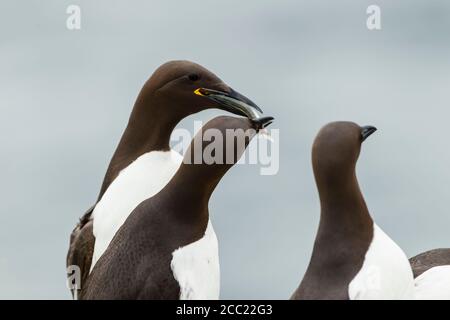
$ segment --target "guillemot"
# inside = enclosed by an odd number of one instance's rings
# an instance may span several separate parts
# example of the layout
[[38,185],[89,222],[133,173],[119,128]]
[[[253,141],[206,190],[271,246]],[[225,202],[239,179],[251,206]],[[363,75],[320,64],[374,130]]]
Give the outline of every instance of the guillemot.
[[[81,293],[81,299],[219,299],[220,278],[217,239],[209,219],[208,203],[213,192],[223,176],[239,159],[258,130],[270,124],[274,118],[266,117],[255,122],[248,119],[222,116],[209,121],[196,136],[187,151],[182,164],[172,178],[160,192],[144,201],[136,207],[116,234],[109,246],[94,267]],[[215,160],[211,163],[205,159],[204,155],[207,150],[215,154]],[[211,142],[211,131],[216,135]],[[220,133],[219,142],[216,133]]]
[[256,104],[227,85],[215,75],[200,65],[187,61],[172,61],[161,65],[144,85],[137,98],[126,128],[106,172],[96,204],[85,213],[71,234],[70,245],[67,256],[67,266],[79,266],[81,273],[81,284],[77,284],[78,288],[83,287],[89,273],[108,246],[117,231],[131,212],[139,203],[155,194],[165,186],[179,167],[182,160],[181,155],[170,149],[169,142],[171,134],[177,123],[187,116],[209,108],[217,108],[255,120],[262,111]]
[[371,126],[362,127],[350,122],[333,122],[321,129],[313,144],[312,157],[313,168],[320,199],[321,209],[320,222],[310,262],[305,275],[299,287],[292,295],[292,299],[412,299],[414,295],[413,275],[407,257],[397,244],[376,225],[369,212],[358,184],[355,169],[360,152],[362,142],[377,130]]

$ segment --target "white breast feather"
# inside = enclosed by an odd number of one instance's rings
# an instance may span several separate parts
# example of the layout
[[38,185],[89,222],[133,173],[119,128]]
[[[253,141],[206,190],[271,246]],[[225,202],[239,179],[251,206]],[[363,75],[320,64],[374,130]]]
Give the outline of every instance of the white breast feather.
[[219,299],[220,283],[220,271],[218,251],[218,245],[217,238],[211,223],[209,221],[204,237],[199,240],[177,250],[172,253],[171,267],[174,277],[178,281],[180,288],[180,300],[203,300],[207,299],[214,300]]
[[410,299],[414,299],[414,280],[412,271],[407,257],[400,247],[374,223],[374,236],[364,260],[363,267],[351,282],[349,286],[349,296],[351,300],[378,299],[389,300]]
[[428,270],[419,276],[415,280],[415,287],[416,299],[421,300],[450,300],[450,268],[449,264],[444,266],[440,266],[434,267]]
[[95,237],[95,244],[93,258],[91,266],[91,271],[95,264],[107,248],[116,233],[125,221],[131,212],[144,200],[151,197],[160,191],[169,181],[178,169],[183,159],[179,153],[172,150],[167,152],[157,151],[152,151],[141,156],[120,172],[120,173],[108,188],[96,206],[93,212],[93,233]]

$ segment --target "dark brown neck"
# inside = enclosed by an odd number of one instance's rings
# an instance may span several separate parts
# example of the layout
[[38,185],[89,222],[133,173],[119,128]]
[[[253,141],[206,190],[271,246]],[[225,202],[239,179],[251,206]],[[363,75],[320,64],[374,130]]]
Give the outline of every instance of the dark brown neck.
[[114,153],[106,173],[99,195],[98,200],[100,200],[104,193],[112,182],[122,170],[135,160],[142,155],[151,151],[166,151],[170,150],[170,136],[177,123],[182,119],[175,117],[163,107],[159,107],[156,103],[143,105],[143,103],[138,99],[129,120],[128,124]]
[[332,242],[337,238],[352,239],[356,239],[364,238],[368,231],[372,229],[372,220],[359,187],[354,167],[347,170],[340,171],[335,177],[329,176],[324,180],[320,176],[316,176],[321,205],[321,212],[319,230],[317,238],[321,243],[325,242],[326,246],[328,241]]
[[208,208],[209,201],[212,194],[220,180],[231,165],[217,165],[195,164],[189,164],[183,163],[180,167],[177,172],[161,193],[163,193],[170,198],[174,206],[179,206],[178,210],[173,210],[174,214],[179,214],[181,219],[188,221],[199,221],[197,220],[207,221],[209,217]]
[[371,220],[371,218],[359,186],[355,173],[354,171],[351,175],[335,184],[331,183],[319,189],[321,204],[321,221],[328,223],[336,224],[337,228],[340,225],[350,226],[362,221],[366,222],[366,221]]
[[319,227],[315,241],[312,256],[307,270],[300,286],[294,294],[293,298],[300,299],[348,299],[348,285],[362,266],[366,252],[369,247],[373,237],[373,223],[358,185],[354,169],[344,174],[340,171],[338,177],[332,177],[328,176],[324,179],[316,174],[316,180],[319,191],[321,203],[321,213]]

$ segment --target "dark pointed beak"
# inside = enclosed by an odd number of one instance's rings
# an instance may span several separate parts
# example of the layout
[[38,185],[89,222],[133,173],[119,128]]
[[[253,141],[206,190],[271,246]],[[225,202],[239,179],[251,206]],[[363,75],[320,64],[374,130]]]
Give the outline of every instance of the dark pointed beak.
[[225,110],[238,115],[244,116],[252,120],[258,119],[263,112],[256,104],[246,97],[230,88],[230,92],[225,92],[211,89],[203,88],[198,88],[193,92],[198,95],[203,96],[217,103]]
[[258,131],[267,127],[274,121],[274,118],[269,116],[267,117],[263,117],[253,120],[252,121],[253,125],[254,125],[256,130]]
[[376,131],[377,131],[377,128],[373,126],[365,126],[361,128],[361,133],[362,141],[364,141],[371,135]]

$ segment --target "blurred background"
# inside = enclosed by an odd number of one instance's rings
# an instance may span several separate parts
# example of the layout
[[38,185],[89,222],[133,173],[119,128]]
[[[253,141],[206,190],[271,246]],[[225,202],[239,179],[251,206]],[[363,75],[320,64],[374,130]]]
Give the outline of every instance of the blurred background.
[[[317,228],[320,208],[310,162],[310,148],[315,135],[325,123],[336,120],[351,120],[363,125],[375,125],[380,130],[364,144],[358,167],[359,180],[374,220],[411,256],[433,247],[450,247],[450,210],[447,205],[450,194],[449,106],[450,98],[450,3],[444,0],[301,1],[297,0],[259,1],[151,1],[71,0],[22,1],[2,0],[0,7],[0,299],[67,299],[71,297],[65,285],[65,259],[70,233],[77,220],[96,199],[106,168],[126,124],[135,99],[142,85],[160,64],[173,59],[188,59],[201,64],[214,72],[232,87],[249,97],[277,119],[272,128],[280,129],[280,170],[276,176],[261,176],[257,165],[235,166],[225,177],[215,192],[210,205],[211,216],[219,239],[222,277],[221,299],[287,299],[299,283],[307,266]],[[369,31],[366,26],[366,8],[373,3],[381,7],[381,30]],[[81,30],[66,29],[66,9],[71,3],[81,7]],[[209,111],[185,119],[179,126],[192,129],[194,119],[206,120],[220,113]]]

